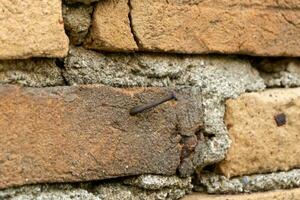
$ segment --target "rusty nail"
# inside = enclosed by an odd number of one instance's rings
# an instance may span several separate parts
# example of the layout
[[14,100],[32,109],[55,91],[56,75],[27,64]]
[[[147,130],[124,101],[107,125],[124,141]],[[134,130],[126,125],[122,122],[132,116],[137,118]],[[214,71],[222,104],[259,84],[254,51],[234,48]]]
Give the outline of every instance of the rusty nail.
[[152,108],[157,106],[161,104],[174,99],[177,100],[176,96],[174,92],[173,92],[167,96],[162,98],[149,103],[144,105],[140,105],[135,107],[130,110],[130,115],[135,115],[139,113],[141,113]]
[[274,117],[276,122],[277,126],[282,126],[286,124],[286,115],[284,113],[280,113],[282,114],[279,114]]

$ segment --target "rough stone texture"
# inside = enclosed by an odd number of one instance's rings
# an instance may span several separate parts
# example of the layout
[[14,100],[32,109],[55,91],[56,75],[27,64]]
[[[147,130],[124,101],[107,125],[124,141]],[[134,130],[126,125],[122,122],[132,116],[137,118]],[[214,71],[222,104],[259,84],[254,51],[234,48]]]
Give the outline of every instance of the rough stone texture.
[[80,200],[103,200],[94,194],[83,187],[83,185],[80,185],[80,187],[75,187],[71,185],[65,185],[43,185],[29,186],[17,188],[8,189],[4,190],[0,190],[0,199],[9,200],[58,200],[56,199],[63,200],[75,200],[73,199]]
[[300,22],[299,1],[295,0],[291,0],[282,2],[274,1],[230,1],[220,0],[216,1],[188,0],[184,1],[180,0],[130,0],[132,7],[132,27],[140,50],[147,51],[152,51],[186,53],[210,53],[214,52],[232,54],[245,54],[265,56],[300,56]]
[[300,187],[300,169],[296,169],[286,172],[282,172],[267,174],[262,174],[246,176],[238,177],[230,179],[224,176],[211,173],[203,173],[198,175],[196,190],[203,191],[210,193],[220,193],[224,194],[229,193],[246,193],[262,191],[281,189],[288,189],[296,187]]
[[[294,89],[272,89],[259,93],[252,93],[244,94],[236,100],[232,99],[226,102],[226,109],[225,120],[232,143],[224,161],[218,165],[219,170],[228,177],[244,175],[248,174],[272,172],[282,170],[287,170],[300,166],[300,151],[299,147],[300,127],[299,119],[300,107],[300,88]],[[275,120],[276,116],[283,113],[286,117],[286,124],[279,126]]]
[[81,4],[89,5],[95,2],[98,2],[100,0],[63,0],[65,1],[65,3],[70,4],[83,3]]
[[99,187],[96,191],[101,199],[125,200],[176,200],[181,198],[190,192],[190,188],[186,189],[174,188],[163,188],[159,190],[151,190],[149,191],[140,189],[133,187],[128,186],[120,185],[116,187],[116,186],[112,184],[109,185],[109,184],[104,187],[103,186]]
[[88,33],[91,22],[91,15],[94,9],[90,6],[75,6],[77,7],[63,5],[63,15],[65,28],[66,32],[69,37],[71,44],[78,45],[82,44],[85,39],[85,38]]
[[188,178],[182,179],[176,176],[166,176],[148,175],[143,175],[129,179],[127,179],[123,182],[127,185],[129,185],[139,187],[143,189],[150,190],[157,190],[162,189],[166,187],[180,188],[181,189],[188,188],[192,188],[191,182],[191,178],[190,177]]
[[[29,200],[34,199],[47,200],[58,199],[69,200],[73,199],[80,200],[102,200],[106,199],[121,200],[173,200],[178,199],[182,197],[191,191],[192,187],[191,183],[191,179],[185,179],[181,180],[174,177],[175,184],[172,179],[162,184],[159,182],[156,183],[160,186],[158,190],[153,190],[141,189],[138,187],[130,186],[122,184],[121,180],[114,181],[110,181],[105,183],[92,183],[70,184],[41,185],[31,186],[27,186],[23,187],[0,190],[0,199],[13,200]],[[151,176],[152,179],[164,181],[164,177],[160,176]]]
[[260,70],[260,74],[265,81],[265,84],[269,87],[296,87],[300,86],[300,59],[298,58],[290,59],[292,58],[280,58],[274,59],[264,59],[254,63],[254,66],[258,68]]
[[295,189],[291,190],[281,190],[269,192],[265,192],[250,194],[230,195],[210,195],[198,193],[192,194],[185,197],[181,200],[299,200],[300,198],[300,189]]
[[14,1],[8,0],[2,0],[0,3],[0,41],[1,45],[0,52],[0,59],[16,59],[32,57],[63,57],[67,55],[68,49],[68,39],[64,32],[64,28],[62,16],[61,0],[50,0],[52,1],[44,0],[35,1],[29,0],[18,0]]
[[120,87],[127,87],[140,86],[147,87],[151,86],[162,87],[185,87],[194,86],[200,87],[204,90],[226,98],[239,95],[247,90],[250,91],[264,88],[264,83],[256,69],[252,68],[250,63],[245,59],[240,59],[235,57],[223,56],[186,56],[170,54],[169,55],[155,54],[144,54],[140,53],[130,54],[103,54],[81,48],[73,48],[70,49],[68,57],[65,60],[65,66],[64,75],[68,84],[72,85],[83,84],[103,84]]
[[90,34],[85,46],[88,48],[92,49],[110,51],[124,52],[133,51],[137,49],[137,45],[132,34],[130,25],[129,10],[128,0],[120,0],[116,1],[100,1],[97,5],[94,12],[92,26]]
[[37,87],[56,86],[65,84],[61,71],[56,65],[54,59],[40,59],[34,58],[36,59],[20,60],[8,60],[0,61],[0,84],[19,84],[23,86]]
[[168,102],[148,112],[134,116],[129,116],[129,109],[137,105],[148,102],[170,93],[172,89],[153,88],[119,89],[103,86],[93,86],[41,88],[22,88],[15,86],[1,86],[0,113],[6,113],[0,116],[0,188],[18,185],[46,182],[66,182],[96,180],[124,176],[144,174],[153,174],[174,175],[180,162],[181,145],[179,143],[181,138],[180,133],[185,134],[187,127],[194,127],[197,131],[202,125],[201,94],[190,89],[182,90],[175,90],[178,100]]
[[196,167],[200,169],[205,166],[218,162],[225,158],[226,151],[229,146],[229,140],[223,118],[225,109],[224,104],[224,100],[231,97],[236,97],[240,94],[246,91],[254,91],[264,89],[264,83],[255,69],[251,67],[249,61],[235,57],[211,56],[192,56],[170,55],[140,54],[101,54],[79,48],[71,48],[70,54],[65,60],[65,65],[64,76],[69,85],[103,83],[103,84],[121,87],[144,86],[173,87],[177,88],[186,87],[194,88],[196,93],[201,93],[202,97],[202,104],[204,115],[204,123],[202,129],[194,132],[195,129],[189,130],[185,128],[185,133],[186,137],[192,139],[197,133],[197,137],[201,139],[201,142],[197,143],[196,148],[192,143],[192,148],[187,144],[188,153],[185,155],[179,168],[179,173],[185,177],[191,175]]

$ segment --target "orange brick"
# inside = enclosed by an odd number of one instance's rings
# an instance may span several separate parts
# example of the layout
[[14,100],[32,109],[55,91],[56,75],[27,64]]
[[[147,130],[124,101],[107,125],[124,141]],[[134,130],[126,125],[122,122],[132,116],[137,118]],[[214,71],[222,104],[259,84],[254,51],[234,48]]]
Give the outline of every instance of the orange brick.
[[224,161],[219,164],[220,171],[228,177],[239,176],[249,174],[264,173],[280,171],[300,167],[300,150],[299,146],[300,128],[300,88],[294,89],[273,89],[258,93],[250,93],[242,95],[239,98],[226,101],[226,113],[225,120],[232,143]]

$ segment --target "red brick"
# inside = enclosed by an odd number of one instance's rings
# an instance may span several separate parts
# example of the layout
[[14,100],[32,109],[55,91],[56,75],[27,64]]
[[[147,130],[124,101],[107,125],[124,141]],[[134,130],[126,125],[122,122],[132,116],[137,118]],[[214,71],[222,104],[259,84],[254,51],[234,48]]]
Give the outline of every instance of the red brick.
[[[103,86],[93,86],[42,88],[22,88],[14,86],[0,86],[0,92],[0,188],[26,184],[48,182],[69,182],[95,180],[123,176],[142,174],[161,174],[170,175],[175,174],[180,161],[180,137],[178,133],[178,126],[184,126],[184,118],[187,117],[186,110],[187,103],[183,101],[170,101],[148,112],[134,116],[129,115],[130,108],[142,102],[146,102],[163,96],[169,93],[169,90],[155,88],[119,89]],[[195,115],[195,120],[201,120],[199,116]]]

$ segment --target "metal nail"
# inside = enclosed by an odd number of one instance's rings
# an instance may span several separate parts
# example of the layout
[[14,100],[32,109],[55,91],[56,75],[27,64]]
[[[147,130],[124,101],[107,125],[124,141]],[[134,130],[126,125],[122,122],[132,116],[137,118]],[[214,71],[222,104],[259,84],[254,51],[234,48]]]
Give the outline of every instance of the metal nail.
[[167,96],[162,98],[149,103],[144,105],[140,105],[135,107],[130,110],[130,115],[135,115],[139,113],[141,113],[152,108],[157,106],[161,104],[174,99],[175,100],[177,100],[176,96],[174,92],[173,92]]

